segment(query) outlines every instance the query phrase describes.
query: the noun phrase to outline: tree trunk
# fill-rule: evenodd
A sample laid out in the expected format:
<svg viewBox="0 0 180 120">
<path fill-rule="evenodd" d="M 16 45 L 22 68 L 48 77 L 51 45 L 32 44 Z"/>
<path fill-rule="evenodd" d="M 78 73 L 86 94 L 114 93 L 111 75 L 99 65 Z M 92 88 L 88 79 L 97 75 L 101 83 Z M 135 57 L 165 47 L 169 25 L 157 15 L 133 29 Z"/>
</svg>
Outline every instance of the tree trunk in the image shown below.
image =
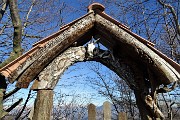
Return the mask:
<svg viewBox="0 0 180 120">
<path fill-rule="evenodd" d="M 147 111 L 147 107 L 143 100 L 142 101 L 141 95 L 142 93 L 138 91 L 135 90 L 134 92 L 136 99 L 136 103 L 138 107 L 140 115 L 141 115 L 141 119 L 144 120 L 151 120 L 153 119 L 149 116 L 152 116 L 150 112 L 149 111 L 148 109 Z"/>
<path fill-rule="evenodd" d="M 33 120 L 50 120 L 51 116 L 52 109 L 53 103 L 53 90 L 38 90 L 37 94 L 37 98 L 36 98 L 34 111 Z"/>
<path fill-rule="evenodd" d="M 14 28 L 13 41 L 13 50 L 10 55 L 9 58 L 7 58 L 4 62 L 0 64 L 0 68 L 1 68 L 9 63 L 21 55 L 22 55 L 22 50 L 23 52 L 21 44 L 22 38 L 22 25 L 19 13 L 18 10 L 19 12 L 17 5 L 17 0 L 9 0 L 8 4 L 9 3 L 10 12 L 12 21 L 12 23 Z"/>
<path fill-rule="evenodd" d="M 8 0 L 4 0 L 0 2 L 3 2 L 1 4 L 2 6 L 0 12 L 0 21 L 1 21 L 3 17 L 8 5 L 9 5 L 9 1 Z"/>
<path fill-rule="evenodd" d="M 3 99 L 5 91 L 7 87 L 6 80 L 5 82 L 5 77 L 1 75 L 0 76 L 0 82 L 1 80 L 0 87 L 0 119 L 8 113 L 4 111 L 3 106 Z"/>
<path fill-rule="evenodd" d="M 4 116 L 8 113 L 4 111 L 3 108 L 3 98 L 5 89 L 4 91 L 4 89 L 0 89 L 0 119 L 4 117 Z"/>
<path fill-rule="evenodd" d="M 7 58 L 4 62 L 0 64 L 0 68 L 1 68 L 9 63 L 18 57 L 22 54 L 22 49 L 21 45 L 22 35 L 22 26 L 20 16 L 18 12 L 17 1 L 18 0 L 5 0 L 3 4 L 2 9 L 0 11 L 0 20 L 1 20 L 3 16 L 6 9 L 7 9 L 7 5 L 9 5 L 11 17 L 14 29 L 13 42 L 13 50 L 10 55 L 9 58 Z M 5 115 L 5 111 L 3 109 L 3 97 L 6 90 L 7 85 L 6 82 L 5 78 L 0 77 L 1 82 L 0 89 L 0 118 L 4 116 Z"/>
</svg>

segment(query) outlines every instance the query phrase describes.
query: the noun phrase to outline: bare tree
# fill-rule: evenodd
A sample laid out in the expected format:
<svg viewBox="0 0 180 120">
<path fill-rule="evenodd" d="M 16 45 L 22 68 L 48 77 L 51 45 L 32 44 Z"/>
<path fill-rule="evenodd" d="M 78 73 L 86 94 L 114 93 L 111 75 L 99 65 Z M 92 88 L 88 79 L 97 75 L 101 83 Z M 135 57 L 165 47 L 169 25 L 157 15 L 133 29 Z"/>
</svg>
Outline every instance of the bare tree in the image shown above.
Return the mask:
<svg viewBox="0 0 180 120">
<path fill-rule="evenodd" d="M 180 4 L 179 0 L 153 0 L 149 1 L 147 0 L 120 0 L 122 1 L 116 0 L 104 0 L 102 4 L 106 6 L 106 12 L 129 27 L 129 29 L 150 41 L 156 44 L 155 47 L 159 49 L 169 57 L 179 63 L 180 46 L 179 41 L 180 38 L 179 33 L 179 22 Z M 167 97 L 169 93 L 163 93 L 165 96 L 164 102 L 168 101 L 172 102 L 167 104 L 166 105 L 170 112 L 171 111 L 176 111 L 176 109 L 178 108 L 172 107 L 172 103 L 177 104 L 178 104 L 177 100 L 173 101 L 172 101 L 175 96 L 179 96 L 178 92 L 174 92 L 171 96 L 172 97 Z M 170 86 L 164 86 L 164 88 L 168 88 L 168 87 L 173 89 L 175 88 Z M 87 2 L 95 2 L 90 0 Z M 169 90 L 167 90 L 163 92 L 169 92 Z M 174 85 L 171 86 L 175 86 L 175 83 Z M 176 112 L 175 113 L 172 114 L 176 114 Z M 175 110 L 170 110 L 173 109 Z M 169 113 L 164 113 L 167 114 Z"/>
<path fill-rule="evenodd" d="M 105 97 L 110 100 L 113 106 L 114 115 L 117 116 L 113 119 L 117 119 L 116 117 L 117 117 L 119 112 L 124 112 L 128 113 L 128 119 L 137 119 L 139 116 L 138 110 L 135 101 L 135 97 L 133 92 L 128 86 L 123 79 L 120 78 L 120 77 L 110 70 L 104 67 L 102 67 L 103 65 L 96 63 L 92 64 L 92 62 L 89 66 L 90 70 L 91 71 L 95 73 L 95 75 L 90 77 L 90 76 L 87 77 L 87 81 L 90 81 L 91 84 L 89 85 L 93 88 L 96 89 L 101 96 Z"/>
<path fill-rule="evenodd" d="M 88 101 L 89 101 L 88 98 L 83 98 L 85 97 L 80 95 L 82 94 L 73 93 L 75 92 L 73 90 L 72 92 L 68 94 L 63 94 L 65 93 L 59 92 L 55 93 L 54 101 L 53 114 L 52 113 L 53 120 L 57 120 L 61 119 L 64 120 L 68 119 L 75 120 L 75 119 L 80 120 L 86 119 L 87 115 L 87 105 L 89 104 Z"/>
<path fill-rule="evenodd" d="M 21 55 L 30 48 L 31 48 L 32 44 L 42 38 L 58 30 L 64 23 L 64 19 L 65 13 L 63 16 L 63 12 L 64 12 L 66 8 L 66 4 L 63 1 L 55 0 L 46 1 L 42 0 L 25 0 L 21 1 L 13 0 L 1 0 L 0 3 L 1 10 L 0 11 L 0 22 L 1 20 L 0 27 L 1 27 L 0 32 L 0 62 L 1 60 L 0 68 L 1 68 L 9 63 Z M 9 90 L 12 92 L 6 91 L 7 86 L 8 88 L 8 83 L 2 75 L 1 78 L 2 83 L 0 86 L 0 118 L 9 112 L 23 100 L 21 99 L 20 99 L 16 102 L 9 108 L 5 110 L 4 110 L 3 106 L 3 102 L 8 97 L 12 95 L 20 89 L 16 88 L 13 90 Z M 20 118 L 21 114 L 25 108 L 27 100 L 22 110 L 19 115 Z"/>
<path fill-rule="evenodd" d="M 67 8 L 65 3 L 58 0 L 51 0 L 47 1 L 41 0 L 24 0 L 19 2 L 10 0 L 1 0 L 0 2 L 1 6 L 0 17 L 1 22 L 0 26 L 1 28 L 0 33 L 1 37 L 0 42 L 0 59 L 2 63 L 0 64 L 0 68 L 7 64 L 18 57 L 25 51 L 29 49 L 33 43 L 45 36 L 55 31 L 57 31 L 64 21 L 64 17 L 63 11 Z M 107 6 L 108 13 L 112 16 L 116 18 L 120 21 L 128 26 L 132 31 L 137 33 L 152 42 L 156 43 L 158 48 L 160 49 L 170 57 L 178 62 L 179 62 L 179 41 L 180 37 L 179 32 L 179 15 L 180 11 L 179 6 L 179 0 L 174 1 L 168 0 L 163 1 L 161 0 L 155 0 L 151 1 L 145 0 L 120 0 L 104 0 L 103 2 L 105 6 Z M 4 80 L 0 86 L 0 116 L 6 113 L 3 109 L 2 102 L 6 93 L 7 84 L 4 77 L 0 79 Z M 113 93 L 108 85 L 105 81 L 102 75 L 98 74 L 102 81 L 104 81 L 102 84 L 106 91 L 101 91 L 100 93 L 105 95 L 109 95 L 109 99 L 112 99 L 115 105 Z M 114 80 L 114 84 L 119 84 L 120 79 L 115 81 Z M 95 2 L 87 0 L 86 5 L 90 3 Z M 172 103 L 168 105 L 171 111 L 173 101 Z M 124 93 L 128 94 L 128 90 Z M 131 92 L 129 92 L 130 97 L 131 96 Z"/>
<path fill-rule="evenodd" d="M 16 12 L 11 15 L 13 9 L 9 11 L 9 9 L 5 12 L 4 17 L 1 22 L 1 28 L 2 26 L 1 32 L 1 36 L 2 36 L 0 41 L 1 43 L 1 50 L 0 54 L 1 58 L 1 67 L 2 67 L 9 62 L 6 58 L 10 55 L 14 57 L 9 57 L 10 61 L 11 61 L 24 52 L 31 48 L 32 44 L 42 38 L 58 30 L 64 23 L 63 11 L 65 11 L 66 5 L 62 0 L 62 2 L 57 0 L 53 1 L 54 0 L 51 0 L 47 2 L 43 0 L 36 0 L 28 1 L 30 0 L 26 0 L 17 3 L 14 5 L 18 4 L 19 8 L 19 10 L 16 5 Z M 16 33 L 12 34 L 14 27 L 16 30 L 18 25 L 20 28 L 18 26 L 20 33 Z M 17 56 L 14 55 L 17 51 L 16 49 L 18 49 L 18 54 L 17 55 Z M 22 35 L 17 37 L 13 36 L 16 35 Z M 14 43 L 11 41 L 14 37 Z M 21 48 L 15 48 L 17 47 L 21 46 Z M 5 59 L 8 62 L 4 62 Z M 19 41 L 15 40 L 16 39 L 20 40 Z M 12 23 L 10 20 L 12 19 Z M 10 50 L 14 50 L 13 52 Z"/>
</svg>

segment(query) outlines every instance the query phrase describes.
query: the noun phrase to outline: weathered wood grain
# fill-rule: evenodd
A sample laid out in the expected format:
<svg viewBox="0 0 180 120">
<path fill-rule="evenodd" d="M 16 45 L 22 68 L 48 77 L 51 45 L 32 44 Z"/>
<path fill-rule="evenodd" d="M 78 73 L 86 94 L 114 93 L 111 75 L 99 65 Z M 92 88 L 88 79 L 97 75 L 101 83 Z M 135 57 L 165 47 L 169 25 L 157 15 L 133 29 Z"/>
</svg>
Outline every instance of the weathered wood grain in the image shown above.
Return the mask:
<svg viewBox="0 0 180 120">
<path fill-rule="evenodd" d="M 37 59 L 42 55 L 42 53 L 47 51 L 48 49 L 48 47 L 44 47 L 44 46 L 48 40 L 49 41 L 50 41 L 57 37 L 61 33 L 68 28 L 64 28 L 66 29 L 61 30 L 56 33 L 52 34 L 52 35 L 47 37 L 42 40 L 43 42 L 40 41 L 39 44 L 38 44 L 35 46 L 30 50 L 23 55 L 18 58 L 3 68 L 2 67 L 1 73 L 7 77 L 10 83 L 12 83 L 17 80 L 17 79 L 19 76 L 20 75 Z"/>
<path fill-rule="evenodd" d="M 135 57 L 139 58 L 138 57 L 155 71 L 159 71 L 155 73 L 158 75 L 156 76 L 160 76 L 161 81 L 165 84 L 169 84 L 176 81 L 180 79 L 180 73 L 179 73 L 168 63 L 149 48 L 144 44 L 139 41 L 134 37 L 123 30 L 116 25 L 100 16 L 101 15 L 96 14 L 95 18 L 96 20 L 96 29 L 101 30 L 105 31 L 104 32 L 108 31 L 109 33 L 110 34 L 120 42 L 130 47 L 133 49 L 134 54 L 135 54 L 139 55 Z M 130 54 L 132 54 L 131 52 Z"/>
<path fill-rule="evenodd" d="M 32 89 L 34 90 L 39 89 L 53 89 L 56 85 L 59 80 L 60 76 L 63 74 L 66 69 L 72 65 L 77 62 L 88 61 L 96 61 L 101 63 L 112 70 L 113 71 L 123 79 L 124 79 L 130 88 L 134 89 L 136 86 L 134 80 L 133 70 L 127 65 L 130 64 L 127 60 L 120 59 L 115 57 L 114 59 L 110 54 L 108 58 L 106 58 L 106 59 L 98 57 L 98 55 L 106 51 L 100 50 L 102 52 L 95 52 L 97 53 L 93 55 L 95 56 L 87 56 L 90 54 L 87 54 L 88 52 L 84 46 L 80 46 L 78 47 L 72 47 L 68 49 L 61 54 L 57 57 L 44 69 L 40 73 L 37 78 L 34 82 L 31 88 Z"/>
<path fill-rule="evenodd" d="M 48 48 L 47 51 L 42 52 L 42 55 L 37 59 L 36 60 L 33 64 L 24 71 L 18 79 L 16 86 L 22 88 L 27 88 L 29 84 L 44 68 L 47 65 L 60 53 L 68 47 L 80 37 L 90 29 L 94 26 L 94 20 L 95 22 L 94 16 L 93 14 L 89 14 L 89 15 L 83 18 L 74 24 L 67 30 L 65 31 L 57 37 L 52 40 L 45 45 L 44 48 Z"/>
<path fill-rule="evenodd" d="M 79 62 L 84 61 L 85 57 L 85 53 L 86 53 L 85 47 L 81 46 L 79 47 L 72 47 L 68 49 L 57 57 L 42 71 L 41 71 L 36 80 L 31 88 L 32 89 L 54 89 L 54 88 L 60 77 L 68 67 L 77 62 Z"/>
<path fill-rule="evenodd" d="M 118 120 L 128 120 L 127 117 L 127 113 L 123 112 L 119 112 L 118 115 Z"/>
<path fill-rule="evenodd" d="M 51 118 L 52 109 L 53 105 L 53 90 L 38 90 L 37 95 L 37 97 L 35 103 L 34 113 L 33 118 L 32 120 L 50 120 Z"/>
</svg>

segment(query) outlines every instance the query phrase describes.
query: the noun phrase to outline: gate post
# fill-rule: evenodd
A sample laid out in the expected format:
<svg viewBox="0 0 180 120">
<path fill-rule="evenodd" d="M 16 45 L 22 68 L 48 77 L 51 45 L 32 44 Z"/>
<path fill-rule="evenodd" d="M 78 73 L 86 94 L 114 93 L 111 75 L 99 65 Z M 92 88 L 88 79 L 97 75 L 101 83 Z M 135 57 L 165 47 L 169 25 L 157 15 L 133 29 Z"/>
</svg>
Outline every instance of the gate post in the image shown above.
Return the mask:
<svg viewBox="0 0 180 120">
<path fill-rule="evenodd" d="M 35 102 L 34 111 L 33 119 L 31 120 L 50 120 L 51 118 L 52 109 L 53 103 L 53 90 L 38 90 L 37 93 L 37 97 Z"/>
<path fill-rule="evenodd" d="M 124 112 L 120 112 L 118 115 L 118 120 L 127 120 L 127 114 Z"/>
<path fill-rule="evenodd" d="M 88 120 L 96 120 L 96 106 L 93 104 L 89 104 L 88 107 Z"/>
<path fill-rule="evenodd" d="M 111 106 L 109 102 L 107 101 L 103 103 L 103 115 L 104 119 L 102 120 L 111 120 Z"/>
</svg>

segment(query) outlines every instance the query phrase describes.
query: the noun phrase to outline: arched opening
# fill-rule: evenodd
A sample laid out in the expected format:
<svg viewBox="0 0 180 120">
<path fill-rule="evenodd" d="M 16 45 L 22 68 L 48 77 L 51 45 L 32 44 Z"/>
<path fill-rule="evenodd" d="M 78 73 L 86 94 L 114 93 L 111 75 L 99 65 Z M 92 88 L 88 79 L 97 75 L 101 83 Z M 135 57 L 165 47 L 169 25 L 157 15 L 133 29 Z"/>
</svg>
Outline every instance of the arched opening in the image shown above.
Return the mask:
<svg viewBox="0 0 180 120">
<path fill-rule="evenodd" d="M 180 77 L 179 70 L 180 72 L 180 66 L 176 63 L 154 48 L 154 44 L 133 33 L 124 25 L 113 19 L 104 12 L 104 6 L 98 3 L 94 3 L 88 7 L 88 13 L 82 17 L 62 27 L 59 31 L 35 44 L 31 50 L 3 68 L 1 70 L 2 77 L 7 77 L 10 82 L 18 81 L 16 85 L 19 88 L 26 88 L 29 86 L 30 82 L 34 80 L 34 82 L 31 89 L 38 91 L 36 104 L 35 105 L 35 119 L 40 119 L 42 117 L 50 116 L 49 110 L 52 106 L 53 90 L 57 83 L 60 77 L 68 67 L 77 62 L 84 61 L 95 61 L 101 63 L 113 71 L 119 76 L 125 80 L 127 84 L 135 93 L 136 101 L 142 117 L 142 119 L 149 119 L 149 117 L 153 119 L 158 118 L 164 118 L 156 103 L 156 97 L 157 93 L 166 92 L 170 91 L 175 88 L 176 84 Z M 92 37 L 108 48 L 106 51 L 95 46 L 95 41 L 88 43 L 87 46 L 82 46 L 92 39 Z M 167 85 L 172 83 L 174 82 L 173 86 L 167 89 Z M 43 107 L 43 111 L 39 109 Z"/>
<path fill-rule="evenodd" d="M 38 80 L 38 87 L 41 87 L 39 88 L 32 88 L 35 89 L 53 89 L 56 85 L 56 84 L 59 79 L 60 75 L 62 75 L 67 68 L 73 64 L 79 61 L 90 61 L 94 60 L 100 62 L 110 68 L 110 69 L 115 71 L 118 75 L 123 77 L 126 81 L 130 88 L 131 87 L 133 89 L 132 87 L 136 87 L 134 80 L 135 79 L 134 77 L 135 75 L 131 71 L 130 67 L 128 67 L 127 61 L 125 62 L 124 60 L 123 62 L 113 56 L 111 52 L 107 50 L 103 50 L 95 47 L 94 43 L 89 43 L 87 46 L 87 48 L 82 46 L 78 47 L 73 47 L 68 49 L 63 53 L 52 61 L 50 65 L 48 65 L 39 75 Z M 94 45 L 93 49 L 90 48 Z M 46 82 L 44 83 L 43 81 L 45 80 Z M 51 79 L 49 78 L 50 76 L 51 78 Z M 131 82 L 128 81 L 131 80 Z M 47 81 L 50 80 L 52 81 Z"/>
<path fill-rule="evenodd" d="M 111 102 L 112 107 L 112 117 L 117 118 L 119 112 L 126 112 L 129 116 L 130 117 L 135 118 L 139 118 L 138 113 L 137 107 L 135 103 L 135 97 L 133 92 L 121 78 L 111 70 L 100 63 L 98 62 L 88 61 L 86 62 L 80 62 L 76 63 L 68 68 L 61 77 L 59 81 L 54 89 L 54 100 L 55 100 L 52 117 L 57 118 L 76 119 L 78 117 L 81 119 L 87 119 L 87 106 L 91 103 L 95 104 L 98 108 L 97 109 L 97 116 L 102 117 L 102 106 L 103 102 L 107 100 Z"/>
</svg>

